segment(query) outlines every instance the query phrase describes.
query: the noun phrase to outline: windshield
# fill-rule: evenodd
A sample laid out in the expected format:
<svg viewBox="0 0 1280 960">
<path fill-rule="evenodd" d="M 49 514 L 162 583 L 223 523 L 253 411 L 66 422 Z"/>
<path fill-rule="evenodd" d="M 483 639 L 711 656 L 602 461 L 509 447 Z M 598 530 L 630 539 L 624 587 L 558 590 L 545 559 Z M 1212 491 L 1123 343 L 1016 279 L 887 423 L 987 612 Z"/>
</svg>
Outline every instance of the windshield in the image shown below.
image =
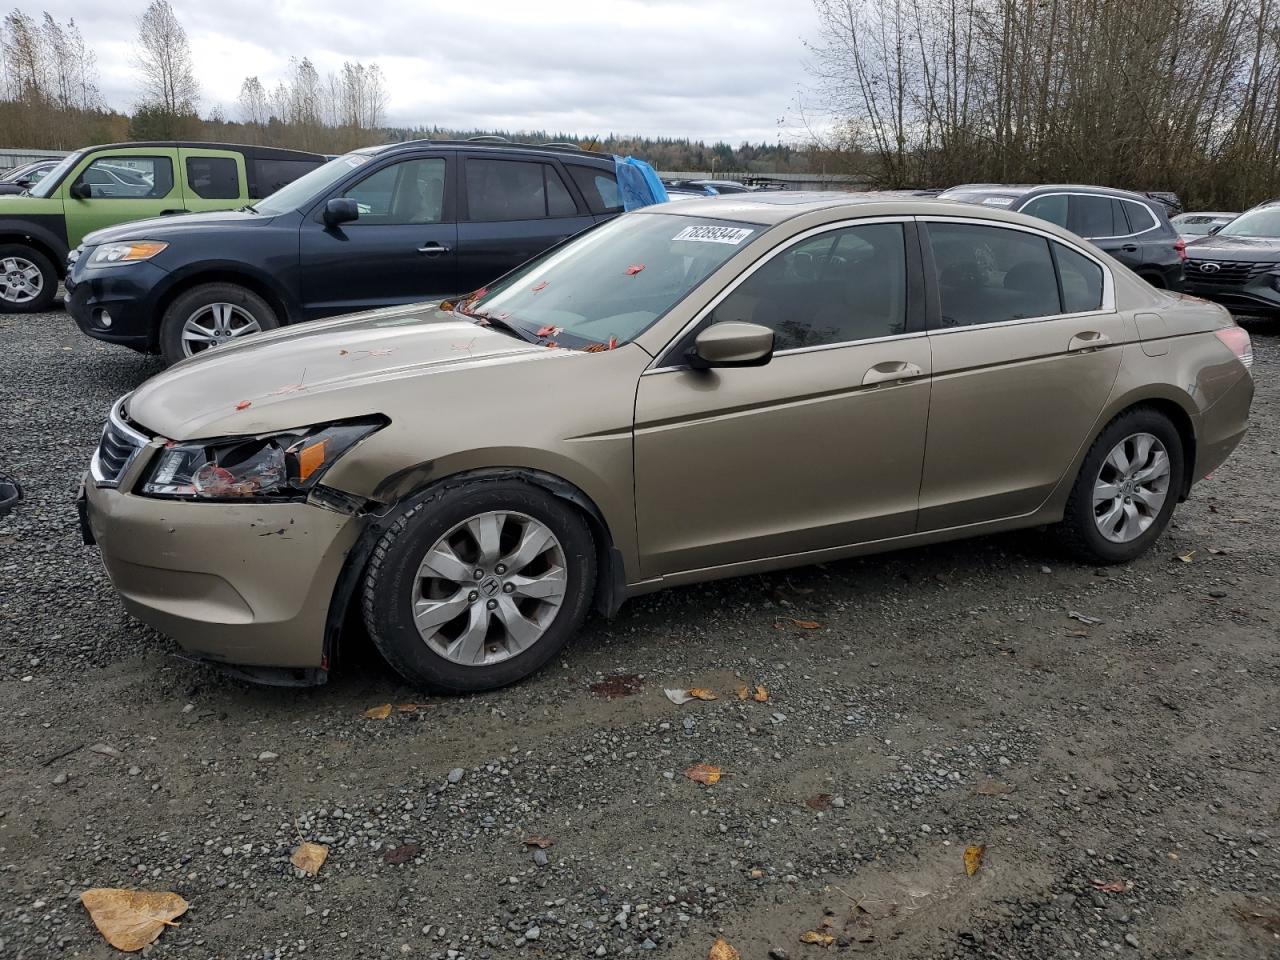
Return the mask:
<svg viewBox="0 0 1280 960">
<path fill-rule="evenodd" d="M 1256 209 L 1244 213 L 1232 221 L 1219 232 L 1218 236 L 1230 236 L 1264 238 L 1280 238 L 1280 204 Z"/>
<path fill-rule="evenodd" d="M 367 162 L 370 158 L 368 154 L 353 153 L 338 157 L 314 169 L 256 203 L 251 205 L 251 209 L 263 215 L 274 216 L 294 211 L 328 189 L 356 168 Z"/>
<path fill-rule="evenodd" d="M 1213 215 L 1183 214 L 1172 219 L 1171 223 L 1179 233 L 1186 235 L 1203 236 L 1209 234 L 1213 227 L 1227 224 L 1233 218 L 1228 215 Z"/>
<path fill-rule="evenodd" d="M 592 350 L 607 349 L 632 341 L 735 253 L 766 230 L 758 224 L 666 214 L 635 214 L 613 220 L 544 255 L 469 297 L 457 309 L 471 317 L 505 323 L 529 339 L 566 347 Z"/>
<path fill-rule="evenodd" d="M 69 154 L 54 167 L 37 183 L 29 189 L 30 195 L 43 198 L 50 196 L 59 184 L 64 174 L 76 165 L 84 155 L 83 152 Z"/>
</svg>

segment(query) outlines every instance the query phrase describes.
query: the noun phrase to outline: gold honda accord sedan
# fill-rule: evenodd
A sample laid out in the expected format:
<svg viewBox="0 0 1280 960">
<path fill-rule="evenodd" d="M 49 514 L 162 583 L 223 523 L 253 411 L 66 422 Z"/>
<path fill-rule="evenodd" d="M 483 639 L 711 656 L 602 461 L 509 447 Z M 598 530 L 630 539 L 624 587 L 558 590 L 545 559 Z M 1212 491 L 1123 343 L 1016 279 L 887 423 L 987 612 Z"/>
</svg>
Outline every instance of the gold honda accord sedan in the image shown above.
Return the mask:
<svg viewBox="0 0 1280 960">
<path fill-rule="evenodd" d="M 86 481 L 81 516 L 127 609 L 196 655 L 278 683 L 323 681 L 342 632 L 362 628 L 405 679 L 436 690 L 475 691 L 514 682 L 547 663 L 595 610 L 610 616 L 626 598 L 664 587 L 1051 523 L 1079 553 L 1097 563 L 1124 563 L 1151 548 L 1194 483 L 1221 464 L 1244 435 L 1253 391 L 1250 339 L 1220 306 L 1155 290 L 1097 248 L 1046 222 L 996 210 L 893 197 L 767 193 L 681 201 L 628 213 L 565 242 L 464 299 L 374 311 L 265 334 L 204 353 L 152 379 L 114 405 Z"/>
</svg>

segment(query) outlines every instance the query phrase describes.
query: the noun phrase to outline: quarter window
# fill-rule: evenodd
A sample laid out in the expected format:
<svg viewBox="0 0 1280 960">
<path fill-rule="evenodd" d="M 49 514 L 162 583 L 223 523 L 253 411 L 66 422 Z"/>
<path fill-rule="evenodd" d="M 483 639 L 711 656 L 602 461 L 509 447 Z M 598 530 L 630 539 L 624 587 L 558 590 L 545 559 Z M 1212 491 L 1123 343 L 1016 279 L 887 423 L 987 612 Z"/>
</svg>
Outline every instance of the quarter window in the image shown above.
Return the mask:
<svg viewBox="0 0 1280 960">
<path fill-rule="evenodd" d="M 1056 275 L 1048 241 L 1045 237 L 1017 230 L 969 224 L 935 222 L 928 224 L 928 234 L 934 260 L 941 303 L 941 326 L 958 327 L 1056 315 L 1062 312 Z"/>
<path fill-rule="evenodd" d="M 906 325 L 907 274 L 904 230 L 899 222 L 856 226 L 826 232 L 798 243 L 763 264 L 720 303 L 709 316 L 709 322 L 745 321 L 773 328 L 776 351 L 870 339 L 904 333 Z"/>
<path fill-rule="evenodd" d="M 1134 234 L 1141 233 L 1156 226 L 1156 221 L 1149 210 L 1143 205 L 1130 200 L 1121 201 L 1129 223 L 1129 232 Z"/>
<path fill-rule="evenodd" d="M 609 214 L 622 212 L 623 206 L 614 174 L 604 170 L 579 164 L 567 163 L 566 168 L 586 200 L 589 210 L 594 214 Z"/>
<path fill-rule="evenodd" d="M 1102 301 L 1103 281 L 1102 268 L 1092 260 L 1065 246 L 1055 242 L 1053 248 L 1061 282 L 1064 313 L 1088 312 L 1100 309 Z"/>
<path fill-rule="evenodd" d="M 76 182 L 87 184 L 92 199 L 159 199 L 168 196 L 174 185 L 173 161 L 166 157 L 140 156 L 106 156 L 93 160 L 78 177 Z"/>
<path fill-rule="evenodd" d="M 359 212 L 357 223 L 387 225 L 430 224 L 442 221 L 445 192 L 446 160 L 439 158 L 404 160 L 376 171 L 347 190 L 343 195 L 356 201 Z"/>
<path fill-rule="evenodd" d="M 239 177 L 236 160 L 228 157 L 189 157 L 185 160 L 187 183 L 196 195 L 204 199 L 237 199 L 240 195 Z"/>
<path fill-rule="evenodd" d="M 556 168 L 548 163 L 473 158 L 466 161 L 466 186 L 469 220 L 487 222 L 525 220 L 577 215 L 576 206 Z"/>
</svg>

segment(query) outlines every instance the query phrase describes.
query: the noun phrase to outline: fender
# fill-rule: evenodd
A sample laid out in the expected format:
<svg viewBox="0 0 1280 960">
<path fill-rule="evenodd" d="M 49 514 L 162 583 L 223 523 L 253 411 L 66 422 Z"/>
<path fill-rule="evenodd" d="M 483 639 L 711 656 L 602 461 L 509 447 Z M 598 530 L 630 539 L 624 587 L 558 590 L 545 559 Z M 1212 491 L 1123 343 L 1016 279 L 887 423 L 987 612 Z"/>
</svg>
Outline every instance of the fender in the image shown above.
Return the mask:
<svg viewBox="0 0 1280 960">
<path fill-rule="evenodd" d="M 47 251 L 51 254 L 55 269 L 60 277 L 66 273 L 66 263 L 69 250 L 66 237 L 65 220 L 61 214 L 50 214 L 46 215 L 34 215 L 4 219 L 0 219 L 0 242 L 9 242 L 4 238 L 14 238 Z"/>
<path fill-rule="evenodd" d="M 161 287 L 157 293 L 158 313 L 162 312 L 165 305 L 176 296 L 178 292 L 204 282 L 228 281 L 234 282 L 239 278 L 246 282 L 246 286 L 259 288 L 268 294 L 267 300 L 282 313 L 279 318 L 282 325 L 289 325 L 298 314 L 297 304 L 284 285 L 273 275 L 244 260 L 222 259 L 202 259 L 196 262 L 181 266 L 167 274 Z"/>
</svg>

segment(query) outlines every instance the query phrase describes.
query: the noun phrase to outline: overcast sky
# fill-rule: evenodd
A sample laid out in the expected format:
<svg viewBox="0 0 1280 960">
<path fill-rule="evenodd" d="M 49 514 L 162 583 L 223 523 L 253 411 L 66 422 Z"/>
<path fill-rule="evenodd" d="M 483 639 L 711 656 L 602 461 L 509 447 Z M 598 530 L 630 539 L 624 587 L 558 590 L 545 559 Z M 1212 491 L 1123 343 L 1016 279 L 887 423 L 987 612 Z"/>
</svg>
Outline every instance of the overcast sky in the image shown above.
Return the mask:
<svg viewBox="0 0 1280 960">
<path fill-rule="evenodd" d="M 386 75 L 390 96 L 387 121 L 395 125 L 432 124 L 455 128 L 545 129 L 577 134 L 633 133 L 736 142 L 789 140 L 799 127 L 795 106 L 798 88 L 805 82 L 803 39 L 813 39 L 815 19 L 809 0 L 687 0 L 678 4 L 629 0 L 305 0 L 171 0 L 190 40 L 202 94 L 201 113 L 219 104 L 228 118 L 235 118 L 239 86 L 246 75 L 257 74 L 269 90 L 285 73 L 290 56 L 309 56 L 323 75 L 349 58 L 378 63 Z M 109 106 L 128 108 L 137 100 L 138 86 L 131 62 L 137 20 L 147 0 L 46 0 L 38 6 L 20 1 L 20 8 L 36 16 L 44 8 L 60 20 L 73 16 L 97 54 L 101 90 Z"/>
</svg>

